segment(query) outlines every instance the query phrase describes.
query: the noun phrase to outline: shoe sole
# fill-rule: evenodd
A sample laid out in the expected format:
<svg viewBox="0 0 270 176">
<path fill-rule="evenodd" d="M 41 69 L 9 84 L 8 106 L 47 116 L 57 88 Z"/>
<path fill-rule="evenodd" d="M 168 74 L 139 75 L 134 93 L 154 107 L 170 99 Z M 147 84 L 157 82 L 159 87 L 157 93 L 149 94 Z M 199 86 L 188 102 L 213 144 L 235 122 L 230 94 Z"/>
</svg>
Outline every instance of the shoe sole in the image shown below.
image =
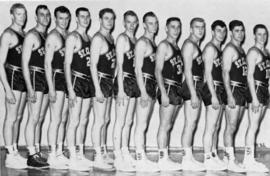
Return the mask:
<svg viewBox="0 0 270 176">
<path fill-rule="evenodd" d="M 28 169 L 49 169 L 51 167 L 47 166 L 39 167 L 29 166 L 28 164 Z"/>
<path fill-rule="evenodd" d="M 93 168 L 92 166 L 93 170 L 98 171 L 104 171 L 109 172 L 117 170 L 114 168 L 104 168 L 93 166 Z"/>
<path fill-rule="evenodd" d="M 23 170 L 28 168 L 30 166 L 22 167 L 16 167 L 7 165 L 4 167 L 8 168 L 13 169 Z"/>
</svg>

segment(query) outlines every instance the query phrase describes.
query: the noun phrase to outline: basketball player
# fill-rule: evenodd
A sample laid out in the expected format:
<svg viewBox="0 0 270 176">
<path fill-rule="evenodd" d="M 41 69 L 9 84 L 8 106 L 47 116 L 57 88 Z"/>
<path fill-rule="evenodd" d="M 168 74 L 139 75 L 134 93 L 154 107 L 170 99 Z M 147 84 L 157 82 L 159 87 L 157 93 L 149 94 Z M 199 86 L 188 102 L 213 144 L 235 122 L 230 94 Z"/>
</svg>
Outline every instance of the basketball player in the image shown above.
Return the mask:
<svg viewBox="0 0 270 176">
<path fill-rule="evenodd" d="M 124 23 L 125 31 L 118 36 L 116 44 L 117 68 L 117 78 L 115 81 L 115 95 L 117 96 L 116 101 L 116 119 L 114 127 L 113 136 L 115 160 L 114 163 L 116 170 L 125 171 L 135 171 L 135 161 L 132 157 L 129 152 L 129 138 L 135 110 L 136 100 L 140 93 L 136 80 L 135 73 L 134 52 L 136 39 L 135 34 L 136 29 L 138 25 L 138 18 L 135 12 L 131 11 L 124 12 Z"/>
<path fill-rule="evenodd" d="M 211 27 L 212 31 L 212 37 L 211 41 L 207 43 L 203 51 L 202 58 L 204 62 L 205 73 L 206 83 L 203 89 L 203 100 L 206 108 L 205 129 L 203 137 L 204 151 L 204 163 L 206 170 L 225 170 L 226 168 L 223 162 L 218 158 L 217 151 L 217 145 L 218 131 L 220 124 L 221 119 L 223 112 L 223 103 L 224 97 L 226 98 L 225 90 L 223 84 L 221 62 L 222 64 L 221 55 L 222 57 L 221 45 L 225 38 L 227 30 L 224 22 L 220 20 L 217 20 L 212 23 Z"/>
<path fill-rule="evenodd" d="M 155 61 L 156 45 L 154 39 L 154 37 L 158 29 L 158 20 L 156 16 L 153 12 L 146 12 L 143 17 L 143 22 L 144 32 L 143 36 L 139 38 L 135 46 L 135 61 L 136 77 L 137 81 L 140 91 L 140 97 L 137 98 L 136 115 L 137 116 L 136 121 L 135 133 L 136 157 L 136 171 L 147 172 L 157 172 L 160 170 L 157 164 L 149 160 L 146 155 L 145 150 L 145 132 L 149 123 L 149 119 L 152 113 L 154 104 L 156 97 L 156 93 L 157 85 L 155 77 Z"/>
<path fill-rule="evenodd" d="M 27 14 L 24 4 L 16 3 L 11 6 L 10 11 L 12 23 L 9 27 L 5 29 L 1 37 L 0 44 L 0 76 L 5 92 L 6 102 L 5 100 L 6 110 L 6 116 L 4 122 L 4 126 L 3 134 L 4 138 L 5 146 L 8 152 L 5 162 L 6 167 L 10 168 L 23 169 L 27 167 L 26 160 L 18 153 L 17 144 L 19 134 L 19 128 L 26 102 L 26 88 L 22 72 L 21 64 L 22 50 L 22 46 L 25 34 L 24 35 L 23 27 L 25 24 Z"/>
<path fill-rule="evenodd" d="M 45 116 L 48 105 L 48 88 L 45 76 L 44 64 L 45 52 L 45 41 L 47 34 L 47 29 L 50 22 L 51 17 L 49 9 L 46 5 L 38 5 L 36 9 L 36 26 L 29 31 L 26 36 L 23 44 L 22 57 L 22 63 L 23 73 L 27 89 L 29 117 L 26 126 L 25 134 L 27 147 L 29 152 L 27 163 L 30 167 L 44 168 L 49 166 L 46 161 L 41 155 L 39 149 L 40 136 L 41 128 L 41 123 Z M 33 146 L 36 145 L 37 149 Z"/>
<path fill-rule="evenodd" d="M 201 18 L 193 18 L 190 23 L 190 36 L 185 40 L 181 50 L 182 52 L 184 63 L 184 68 L 185 80 L 183 84 L 183 93 L 184 107 L 185 121 L 184 128 L 182 136 L 182 145 L 184 150 L 184 154 L 182 162 L 182 169 L 185 170 L 201 171 L 205 170 L 203 164 L 195 160 L 192 153 L 192 144 L 194 133 L 200 113 L 201 107 L 201 97 L 203 84 L 203 75 L 204 71 L 202 58 L 201 57 L 202 53 L 200 47 L 200 43 L 205 33 L 205 21 Z"/>
<path fill-rule="evenodd" d="M 102 138 L 106 136 L 105 132 L 106 124 L 106 119 L 109 108 L 110 110 L 112 96 L 113 92 L 113 83 L 116 58 L 114 40 L 111 34 L 111 30 L 113 29 L 115 20 L 115 14 L 113 10 L 109 8 L 105 8 L 99 11 L 100 27 L 98 32 L 94 35 L 91 47 L 91 71 L 94 85 L 95 89 L 95 93 L 93 101 L 94 115 L 94 119 L 92 136 L 94 148 L 95 150 L 94 167 L 106 170 L 112 170 L 115 168 L 106 162 L 104 156 L 106 148 L 101 146 L 102 142 Z"/>
<path fill-rule="evenodd" d="M 244 114 L 245 106 L 246 102 L 251 102 L 247 86 L 247 70 L 246 57 L 245 52 L 241 46 L 245 36 L 245 32 L 244 25 L 240 20 L 234 20 L 229 23 L 229 29 L 231 32 L 231 40 L 226 46 L 223 51 L 222 59 L 223 67 L 223 80 L 227 97 L 225 100 L 226 107 L 225 112 L 226 122 L 226 126 L 224 134 L 225 151 L 226 159 L 224 160 L 228 160 L 227 169 L 234 172 L 245 172 L 244 168 L 236 161 L 234 153 L 234 140 L 235 132 L 239 126 L 239 122 Z"/>
<path fill-rule="evenodd" d="M 56 26 L 48 35 L 45 46 L 46 53 L 45 56 L 45 71 L 48 85 L 49 89 L 50 111 L 51 112 L 48 133 L 48 141 L 50 148 L 50 152 L 48 162 L 51 168 L 61 169 L 62 167 L 63 169 L 67 168 L 68 160 L 63 154 L 62 152 L 57 156 L 56 149 L 56 145 L 59 140 L 60 142 L 60 146 L 58 142 L 58 147 L 62 149 L 63 135 L 64 131 L 59 131 L 64 129 L 63 127 L 59 128 L 62 118 L 68 118 L 62 115 L 63 111 L 67 111 L 69 109 L 67 107 L 68 99 L 65 98 L 66 88 L 65 80 L 64 75 L 64 55 L 65 39 L 67 35 L 67 29 L 70 19 L 70 13 L 68 9 L 64 6 L 60 6 L 55 9 L 54 14 L 55 18 Z M 63 115 L 68 113 L 64 112 Z"/>
<path fill-rule="evenodd" d="M 263 164 L 255 160 L 254 155 L 255 150 L 254 147 L 257 132 L 262 119 L 264 117 L 267 107 L 269 99 L 269 93 L 268 89 L 269 87 L 270 65 L 270 57 L 269 53 L 266 48 L 266 44 L 268 37 L 268 31 L 265 25 L 259 24 L 253 28 L 253 32 L 255 37 L 255 45 L 248 50 L 247 57 L 247 63 L 248 67 L 247 72 L 248 70 L 247 77 L 248 85 L 252 99 L 252 101 L 249 105 L 248 111 L 249 123 L 248 128 L 246 133 L 245 144 L 245 152 L 243 164 L 244 164 L 246 171 L 265 172 L 269 172 L 269 169 Z"/>
<path fill-rule="evenodd" d="M 86 159 L 83 153 L 83 146 L 85 135 L 85 127 L 82 132 L 78 128 L 79 122 L 80 124 L 82 120 L 86 125 L 89 117 L 90 107 L 90 103 L 91 99 L 94 95 L 94 89 L 90 71 L 90 47 L 91 43 L 90 38 L 87 33 L 87 28 L 89 27 L 91 18 L 90 17 L 90 13 L 88 9 L 83 7 L 76 8 L 76 14 L 77 28 L 67 36 L 65 47 L 65 59 L 64 63 L 65 75 L 67 85 L 69 102 L 69 117 L 67 131 L 67 143 L 70 154 L 70 158 L 69 167 L 72 170 L 87 171 L 93 165 L 92 161 Z M 76 153 L 75 143 L 79 147 L 79 151 L 80 152 Z"/>
<path fill-rule="evenodd" d="M 169 137 L 173 124 L 173 118 L 176 114 L 177 110 L 182 102 L 181 91 L 181 87 L 183 71 L 183 62 L 181 52 L 177 44 L 177 40 L 180 34 L 181 30 L 181 22 L 179 18 L 175 17 L 167 18 L 166 25 L 166 30 L 167 36 L 159 45 L 157 49 L 156 57 L 156 61 L 155 74 L 157 81 L 159 89 L 157 95 L 160 106 L 159 111 L 160 119 L 160 123 L 157 137 L 159 152 L 159 159 L 158 164 L 161 171 L 170 171 L 181 170 L 181 165 L 172 161 L 168 155 Z"/>
</svg>

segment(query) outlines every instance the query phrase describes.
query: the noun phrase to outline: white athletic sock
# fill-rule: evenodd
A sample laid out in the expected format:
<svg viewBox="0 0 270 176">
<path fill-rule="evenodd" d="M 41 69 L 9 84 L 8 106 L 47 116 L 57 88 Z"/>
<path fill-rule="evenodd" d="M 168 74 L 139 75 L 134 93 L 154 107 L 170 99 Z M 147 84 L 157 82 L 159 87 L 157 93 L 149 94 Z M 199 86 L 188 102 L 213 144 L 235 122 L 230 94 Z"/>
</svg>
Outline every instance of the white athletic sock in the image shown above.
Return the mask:
<svg viewBox="0 0 270 176">
<path fill-rule="evenodd" d="M 212 158 L 212 152 L 208 152 L 204 154 L 204 161 L 208 160 Z"/>
<path fill-rule="evenodd" d="M 56 155 L 56 145 L 50 145 L 50 152 L 52 155 Z"/>
<path fill-rule="evenodd" d="M 183 148 L 184 152 L 183 160 L 184 159 L 192 159 L 192 147 L 186 147 L 188 148 Z"/>
<path fill-rule="evenodd" d="M 61 155 L 63 151 L 62 152 L 63 148 L 63 143 L 58 143 L 56 153 L 58 154 L 56 155 Z"/>
<path fill-rule="evenodd" d="M 8 145 L 10 146 L 5 146 L 5 147 L 8 151 L 9 154 L 14 154 L 15 153 L 13 149 L 13 145 Z"/>
<path fill-rule="evenodd" d="M 14 152 L 18 152 L 17 143 L 13 143 L 13 146 Z"/>
<path fill-rule="evenodd" d="M 115 159 L 122 159 L 122 151 L 118 149 L 119 150 L 114 150 Z"/>
<path fill-rule="evenodd" d="M 162 148 L 164 149 L 160 149 L 158 150 L 159 156 L 159 160 L 163 159 L 167 159 L 168 157 L 168 148 Z"/>
<path fill-rule="evenodd" d="M 245 151 L 244 160 L 247 161 L 255 159 L 254 158 L 254 146 L 247 146 L 245 147 Z"/>
<path fill-rule="evenodd" d="M 78 146 L 77 144 L 78 148 L 77 153 L 82 156 L 83 156 L 84 146 L 83 144 L 79 144 Z"/>
<path fill-rule="evenodd" d="M 146 155 L 145 157 L 145 152 L 142 148 L 141 150 L 136 150 L 136 159 L 137 161 L 145 159 Z"/>
<path fill-rule="evenodd" d="M 129 149 L 129 148 L 125 146 L 126 147 L 122 147 L 121 150 L 123 155 L 129 155 L 130 154 Z"/>
<path fill-rule="evenodd" d="M 225 147 L 225 151 L 227 155 L 229 161 L 234 161 L 235 160 L 234 149 L 233 147 Z"/>
<path fill-rule="evenodd" d="M 102 154 L 107 154 L 107 146 L 105 145 L 101 145 L 101 150 Z"/>
<path fill-rule="evenodd" d="M 70 159 L 76 159 L 76 147 L 74 146 L 70 146 L 68 147 L 70 155 Z"/>
<path fill-rule="evenodd" d="M 28 146 L 27 148 L 29 152 L 29 155 L 34 155 L 36 152 L 36 148 L 33 146 Z"/>
<path fill-rule="evenodd" d="M 39 143 L 35 143 L 35 147 L 37 152 L 40 152 L 40 144 Z"/>
</svg>

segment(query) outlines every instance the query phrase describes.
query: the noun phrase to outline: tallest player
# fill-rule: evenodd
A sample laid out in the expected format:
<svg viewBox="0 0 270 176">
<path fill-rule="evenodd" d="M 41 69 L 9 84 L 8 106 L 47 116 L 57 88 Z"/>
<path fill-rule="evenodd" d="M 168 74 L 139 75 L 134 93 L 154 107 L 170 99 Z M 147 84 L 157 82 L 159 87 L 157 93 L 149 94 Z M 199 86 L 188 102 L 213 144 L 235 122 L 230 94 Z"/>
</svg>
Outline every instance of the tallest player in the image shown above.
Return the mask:
<svg viewBox="0 0 270 176">
<path fill-rule="evenodd" d="M 23 27 L 26 20 L 26 10 L 23 4 L 17 3 L 12 5 L 10 9 L 10 13 L 12 18 L 12 23 L 3 33 L 1 37 L 0 46 L 0 78 L 5 90 L 6 104 L 6 117 L 4 123 L 4 130 L 3 132 L 5 144 L 8 152 L 5 163 L 7 167 L 21 169 L 27 167 L 26 163 L 26 159 L 22 158 L 18 153 L 17 148 L 17 144 L 20 121 L 22 116 L 25 105 L 26 99 L 26 88 L 22 72 L 21 63 L 22 43 L 23 45 L 24 35 Z"/>
</svg>

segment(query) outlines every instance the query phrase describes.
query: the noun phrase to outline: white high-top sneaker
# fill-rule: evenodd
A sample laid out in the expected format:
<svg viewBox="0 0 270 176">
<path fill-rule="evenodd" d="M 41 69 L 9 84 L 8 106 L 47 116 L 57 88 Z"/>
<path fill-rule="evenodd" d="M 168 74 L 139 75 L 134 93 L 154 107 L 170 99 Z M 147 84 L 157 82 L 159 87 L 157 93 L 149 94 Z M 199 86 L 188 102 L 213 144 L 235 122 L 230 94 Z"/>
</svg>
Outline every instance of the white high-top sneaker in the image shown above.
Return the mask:
<svg viewBox="0 0 270 176">
<path fill-rule="evenodd" d="M 7 154 L 6 156 L 5 165 L 7 168 L 22 169 L 26 169 L 28 167 L 26 162 L 21 162 L 23 161 L 19 159 L 13 154 Z"/>
</svg>

